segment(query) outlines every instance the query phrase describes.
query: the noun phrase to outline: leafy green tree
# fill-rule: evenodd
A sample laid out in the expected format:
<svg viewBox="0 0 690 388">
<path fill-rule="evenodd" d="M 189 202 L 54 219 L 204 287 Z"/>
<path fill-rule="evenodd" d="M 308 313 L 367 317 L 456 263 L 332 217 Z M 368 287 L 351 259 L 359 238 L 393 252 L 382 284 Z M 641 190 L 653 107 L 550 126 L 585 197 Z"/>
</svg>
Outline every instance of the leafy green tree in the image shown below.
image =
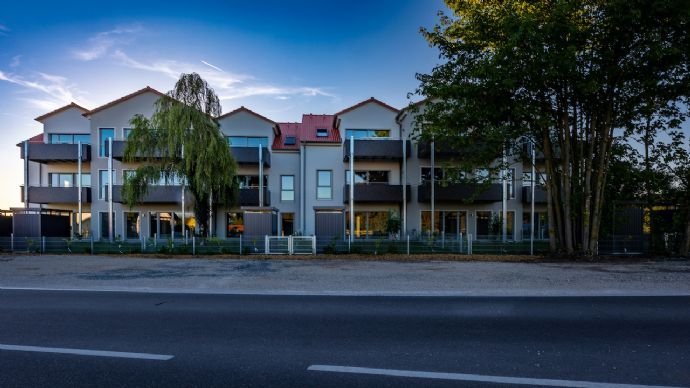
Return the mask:
<svg viewBox="0 0 690 388">
<path fill-rule="evenodd" d="M 126 162 L 135 162 L 140 163 L 134 174 L 128 177 L 124 183 L 123 197 L 131 208 L 145 196 L 151 184 L 162 179 L 180 178 L 185 180 L 187 187 L 193 198 L 196 221 L 210 237 L 213 228 L 208 225 L 211 206 L 215 209 L 219 205 L 229 205 L 234 199 L 234 179 L 237 169 L 237 165 L 215 118 L 222 114 L 219 100 L 212 88 L 196 73 L 181 75 L 174 88 L 159 99 L 156 103 L 153 115 L 149 118 L 139 115 L 134 116 L 131 121 L 133 127 L 125 147 L 124 158 Z"/>
<path fill-rule="evenodd" d="M 523 136 L 530 137 L 544 157 L 551 252 L 592 255 L 597 252 L 606 185 L 616 134 L 630 135 L 629 124 L 651 116 L 660 117 L 667 121 L 683 121 L 683 112 L 676 107 L 688 102 L 690 91 L 690 7 L 686 0 L 484 0 L 445 0 L 453 15 L 440 14 L 440 23 L 431 30 L 421 29 L 431 46 L 439 50 L 442 61 L 430 74 L 418 74 L 419 86 L 416 93 L 429 98 L 415 121 L 423 137 L 434 136 L 437 142 L 462 147 L 477 145 L 468 156 L 472 165 L 493 165 L 505 152 L 519 157 L 518 145 L 505 142 Z"/>
</svg>

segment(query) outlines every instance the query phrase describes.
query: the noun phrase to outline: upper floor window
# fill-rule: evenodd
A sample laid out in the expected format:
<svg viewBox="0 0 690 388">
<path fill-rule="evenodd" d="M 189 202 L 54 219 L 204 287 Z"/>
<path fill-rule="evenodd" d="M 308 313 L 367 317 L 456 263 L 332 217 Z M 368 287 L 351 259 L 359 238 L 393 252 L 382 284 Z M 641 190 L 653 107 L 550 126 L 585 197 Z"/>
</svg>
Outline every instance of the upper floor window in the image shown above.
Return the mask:
<svg viewBox="0 0 690 388">
<path fill-rule="evenodd" d="M 317 170 L 317 199 L 332 199 L 332 170 Z"/>
<path fill-rule="evenodd" d="M 123 128 L 123 139 L 127 140 L 132 131 L 132 128 Z"/>
<path fill-rule="evenodd" d="M 462 171 L 458 169 L 449 168 L 435 167 L 434 170 L 434 179 L 435 183 L 449 184 L 462 182 L 466 178 L 466 174 Z M 421 180 L 423 184 L 431 181 L 431 167 L 421 167 Z"/>
<path fill-rule="evenodd" d="M 267 149 L 268 145 L 268 137 L 262 137 L 240 136 L 228 136 L 227 138 L 228 144 L 232 147 L 257 147 L 261 146 Z"/>
<path fill-rule="evenodd" d="M 294 180 L 294 175 L 281 175 L 281 201 L 293 201 L 295 197 Z"/>
<path fill-rule="evenodd" d="M 104 157 L 108 156 L 108 139 L 114 139 L 114 132 L 115 132 L 114 128 L 99 128 L 99 156 Z"/>
<path fill-rule="evenodd" d="M 83 144 L 90 144 L 90 138 L 91 138 L 89 134 L 49 134 L 49 143 L 54 144 L 77 144 L 80 142 Z"/>
<path fill-rule="evenodd" d="M 77 179 L 78 174 L 74 173 L 49 173 L 49 183 L 51 187 L 77 187 L 78 177 Z M 91 187 L 91 173 L 82 173 L 81 177 L 81 181 L 82 187 Z"/>
<path fill-rule="evenodd" d="M 284 141 L 284 145 L 295 145 L 296 143 L 296 137 L 294 136 L 287 136 Z"/>
<path fill-rule="evenodd" d="M 391 130 L 387 129 L 346 129 L 346 138 L 349 139 L 353 136 L 355 139 L 366 138 L 389 138 Z"/>
<path fill-rule="evenodd" d="M 328 130 L 325 128 L 317 128 L 316 136 L 319 137 L 327 137 L 328 135 Z"/>
<path fill-rule="evenodd" d="M 235 179 L 238 183 L 239 189 L 248 188 L 258 188 L 260 180 L 258 175 L 236 175 Z M 268 186 L 268 175 L 264 174 L 263 177 L 263 186 L 266 187 Z"/>
<path fill-rule="evenodd" d="M 378 183 L 389 184 L 389 171 L 373 171 L 355 170 L 355 177 L 354 175 L 355 184 L 363 184 Z M 350 171 L 346 169 L 345 180 L 346 178 L 345 184 L 350 184 L 351 180 L 350 175 Z"/>
</svg>

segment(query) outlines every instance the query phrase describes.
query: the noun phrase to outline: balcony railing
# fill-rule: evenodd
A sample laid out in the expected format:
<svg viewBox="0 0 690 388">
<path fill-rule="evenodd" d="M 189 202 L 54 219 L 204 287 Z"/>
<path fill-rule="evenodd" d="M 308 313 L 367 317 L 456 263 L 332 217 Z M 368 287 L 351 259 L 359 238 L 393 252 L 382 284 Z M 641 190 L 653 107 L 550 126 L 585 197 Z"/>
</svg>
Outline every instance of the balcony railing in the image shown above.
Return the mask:
<svg viewBox="0 0 690 388">
<path fill-rule="evenodd" d="M 547 192 L 543 186 L 537 185 L 535 188 L 535 203 L 543 204 L 547 202 Z M 522 189 L 522 203 L 531 203 L 531 186 L 523 186 Z"/>
<path fill-rule="evenodd" d="M 79 153 L 78 144 L 58 144 L 36 143 L 29 143 L 28 148 L 28 159 L 33 162 L 44 163 L 73 162 L 77 162 Z M 82 144 L 82 162 L 87 162 L 91 160 L 91 146 L 88 144 Z M 24 148 L 22 145 L 20 153 L 22 159 L 24 159 Z"/>
<path fill-rule="evenodd" d="M 259 188 L 243 188 L 239 190 L 239 206 L 259 206 Z M 263 206 L 270 206 L 270 191 L 264 187 Z"/>
<path fill-rule="evenodd" d="M 502 200 L 502 184 L 491 184 L 486 187 L 480 184 L 464 183 L 455 183 L 444 186 L 436 182 L 434 193 L 435 202 L 494 202 Z M 418 202 L 427 203 L 431 202 L 431 183 L 424 183 L 418 187 Z"/>
<path fill-rule="evenodd" d="M 355 184 L 354 189 L 354 199 L 356 203 L 403 203 L 403 185 L 375 184 Z M 345 185 L 343 197 L 346 204 L 349 200 L 349 189 L 350 185 Z M 406 186 L 407 201 L 410 201 L 410 185 Z"/>
<path fill-rule="evenodd" d="M 44 204 L 55 203 L 78 203 L 79 192 L 77 187 L 56 187 L 34 186 L 28 186 L 28 198 L 30 203 Z M 91 187 L 82 187 L 82 203 L 91 203 Z M 24 202 L 24 187 L 20 185 L 21 192 L 19 201 Z"/>
<path fill-rule="evenodd" d="M 435 156 L 436 158 L 443 159 L 460 157 L 465 151 L 449 146 L 444 143 L 439 142 L 435 142 L 434 146 Z M 418 158 L 423 159 L 430 159 L 431 153 L 431 141 L 421 140 L 417 144 L 417 154 Z"/>
<path fill-rule="evenodd" d="M 355 139 L 354 150 L 354 154 L 355 160 L 403 160 L 403 140 L 369 139 Z M 350 140 L 346 139 L 343 144 L 343 161 L 349 161 L 350 153 Z M 410 158 L 411 145 L 409 140 L 405 140 L 406 154 L 407 158 Z"/>
<path fill-rule="evenodd" d="M 140 203 L 148 204 L 151 203 L 181 203 L 182 199 L 181 191 L 183 187 L 178 185 L 172 186 L 165 186 L 149 185 L 146 195 L 140 200 Z M 122 185 L 113 185 L 113 202 L 123 203 L 124 201 L 122 194 Z M 108 199 L 106 193 L 104 201 Z M 105 189 L 107 193 L 107 187 Z"/>
<path fill-rule="evenodd" d="M 259 152 L 257 147 L 230 147 L 233 156 L 238 164 L 243 165 L 259 165 Z M 264 167 L 270 167 L 270 153 L 267 147 L 262 147 L 262 159 Z"/>
</svg>

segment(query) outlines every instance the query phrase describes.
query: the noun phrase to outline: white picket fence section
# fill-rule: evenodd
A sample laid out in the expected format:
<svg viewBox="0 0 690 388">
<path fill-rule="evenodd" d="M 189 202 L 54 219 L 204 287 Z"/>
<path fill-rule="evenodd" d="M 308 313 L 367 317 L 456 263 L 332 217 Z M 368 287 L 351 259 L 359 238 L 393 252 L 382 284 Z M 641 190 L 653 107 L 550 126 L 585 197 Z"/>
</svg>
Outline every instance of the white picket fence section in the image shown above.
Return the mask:
<svg viewBox="0 0 690 388">
<path fill-rule="evenodd" d="M 316 254 L 316 238 L 313 236 L 265 236 L 265 254 L 286 254 L 290 255 L 295 254 Z"/>
</svg>

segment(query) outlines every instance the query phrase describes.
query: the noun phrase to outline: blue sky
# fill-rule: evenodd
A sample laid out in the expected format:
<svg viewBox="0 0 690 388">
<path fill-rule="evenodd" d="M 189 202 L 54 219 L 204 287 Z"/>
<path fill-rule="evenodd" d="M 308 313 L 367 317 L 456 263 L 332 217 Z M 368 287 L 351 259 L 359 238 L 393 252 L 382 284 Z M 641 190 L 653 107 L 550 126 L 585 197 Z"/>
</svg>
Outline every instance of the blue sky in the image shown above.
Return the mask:
<svg viewBox="0 0 690 388">
<path fill-rule="evenodd" d="M 226 112 L 243 105 L 277 121 L 299 121 L 302 113 L 334 113 L 372 95 L 398 108 L 408 104 L 407 94 L 416 88 L 415 72 L 429 72 L 438 61 L 437 52 L 428 46 L 418 31 L 421 26 L 432 27 L 437 20 L 437 12 L 446 8 L 441 0 L 309 1 L 231 1 L 180 3 L 123 0 L 101 4 L 97 2 L 19 2 L 3 6 L 0 21 L 0 117 L 2 136 L 0 154 L 5 156 L 0 189 L 0 209 L 19 205 L 19 186 L 23 180 L 22 164 L 15 143 L 41 132 L 41 125 L 33 118 L 73 101 L 87 108 L 93 108 L 149 85 L 162 91 L 170 90 L 180 73 L 197 71 L 215 88 Z"/>
</svg>

